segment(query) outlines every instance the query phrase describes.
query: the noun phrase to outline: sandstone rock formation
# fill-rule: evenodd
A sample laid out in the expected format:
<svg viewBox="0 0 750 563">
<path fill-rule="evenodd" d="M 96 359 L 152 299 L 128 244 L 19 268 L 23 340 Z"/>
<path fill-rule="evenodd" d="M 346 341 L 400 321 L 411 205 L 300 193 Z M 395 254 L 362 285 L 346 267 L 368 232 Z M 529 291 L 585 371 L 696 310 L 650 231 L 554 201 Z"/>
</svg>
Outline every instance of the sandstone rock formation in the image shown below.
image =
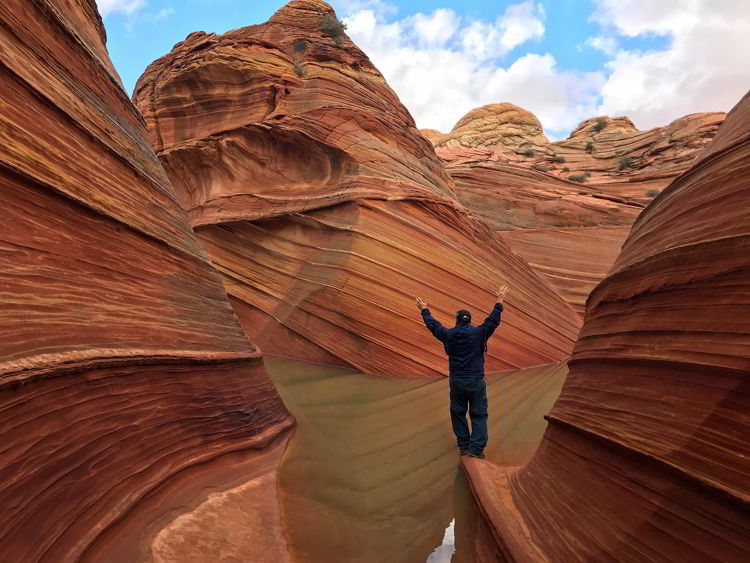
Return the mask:
<svg viewBox="0 0 750 563">
<path fill-rule="evenodd" d="M 185 509 L 208 490 L 221 487 L 230 472 L 239 479 L 266 445 L 283 435 L 293 422 L 265 372 L 259 352 L 246 338 L 231 309 L 220 278 L 202 250 L 147 139 L 143 120 L 123 90 L 106 52 L 104 29 L 93 0 L 11 0 L 0 4 L 0 250 L 0 428 L 3 438 L 0 459 L 0 552 L 4 561 L 135 560 L 147 537 L 165 514 Z"/>
<path fill-rule="evenodd" d="M 431 129 L 420 129 L 419 131 L 422 135 L 424 137 L 428 140 L 434 144 L 434 140 L 444 135 L 445 134 L 437 130 Z"/>
<path fill-rule="evenodd" d="M 508 163 L 527 168 L 535 168 L 564 179 L 587 174 L 586 183 L 596 185 L 599 192 L 643 205 L 653 198 L 648 192 L 662 189 L 688 168 L 699 153 L 714 137 L 726 114 L 719 112 L 691 114 L 678 119 L 666 126 L 640 132 L 628 117 L 599 116 L 585 120 L 565 140 L 551 143 L 544 137 L 542 126 L 533 114 L 522 108 L 506 103 L 492 105 L 472 110 L 458 122 L 451 133 L 445 135 L 427 129 L 422 132 L 436 148 L 437 154 L 450 166 L 495 162 Z"/>
<path fill-rule="evenodd" d="M 693 114 L 676 120 L 668 126 L 640 132 L 628 117 L 599 116 L 583 121 L 564 142 L 549 143 L 543 135 L 541 124 L 530 112 L 511 104 L 495 104 L 474 110 L 459 121 L 453 131 L 446 135 L 428 129 L 421 132 L 434 145 L 454 181 L 457 198 L 496 231 L 531 230 L 525 233 L 509 233 L 502 237 L 568 300 L 581 314 L 588 293 L 604 277 L 615 258 L 629 226 L 644 206 L 672 180 L 685 170 L 715 134 L 725 115 L 721 113 Z M 586 226 L 585 236 L 580 230 Z"/>
<path fill-rule="evenodd" d="M 536 269 L 579 313 L 583 314 L 587 297 L 593 289 L 608 273 L 629 231 L 629 227 L 575 227 L 570 228 L 520 229 L 503 233 L 503 237 L 512 250 L 528 261 L 529 265 Z"/>
<path fill-rule="evenodd" d="M 447 167 L 456 182 L 455 190 L 459 200 L 478 215 L 492 228 L 500 232 L 503 239 L 543 277 L 581 314 L 590 290 L 607 274 L 631 225 L 641 209 L 640 205 L 602 192 L 597 186 L 573 183 L 536 170 L 497 162 L 470 162 Z"/>
<path fill-rule="evenodd" d="M 589 182 L 599 184 L 604 192 L 638 202 L 646 203 L 653 197 L 647 193 L 651 190 L 661 190 L 690 167 L 694 160 L 714 137 L 726 114 L 720 112 L 692 114 L 682 117 L 663 127 L 640 132 L 627 117 L 610 118 L 606 116 L 583 121 L 571 134 L 569 138 L 554 144 L 556 157 L 565 159 L 564 163 L 547 162 L 540 164 L 559 171 L 561 165 L 569 168 L 569 172 L 564 174 L 574 175 L 590 172 Z M 601 120 L 605 126 L 597 132 L 597 123 Z"/>
<path fill-rule="evenodd" d="M 630 226 L 641 210 L 641 206 L 603 193 L 595 186 L 566 181 L 536 170 L 497 162 L 475 162 L 458 165 L 451 165 L 447 169 L 455 180 L 455 191 L 458 199 L 496 231 L 561 227 Z"/>
<path fill-rule="evenodd" d="M 528 527 L 535 548 L 549 561 L 746 561 L 750 548 L 750 417 L 750 214 L 750 96 L 746 96 L 728 115 L 713 141 L 688 171 L 675 180 L 638 218 L 609 276 L 593 291 L 587 306 L 585 321 L 570 364 L 570 372 L 561 395 L 548 417 L 550 425 L 533 461 L 509 477 L 515 518 L 506 528 L 518 530 L 518 521 Z M 516 542 L 518 559 L 530 556 L 522 543 Z"/>
<path fill-rule="evenodd" d="M 344 34 L 335 39 L 321 32 L 321 19 L 334 11 L 319 0 L 295 0 L 280 10 L 265 24 L 239 29 L 220 35 L 193 33 L 170 53 L 152 64 L 138 82 L 133 96 L 147 121 L 151 140 L 202 243 L 223 275 L 233 306 L 250 337 L 267 353 L 350 366 L 371 374 L 434 375 L 446 372 L 446 359 L 422 325 L 414 305 L 414 296 L 422 294 L 442 321 L 451 322 L 456 310 L 467 305 L 477 317 L 486 314 L 494 301 L 492 290 L 504 278 L 514 287 L 504 319 L 506 345 L 502 352 L 491 351 L 487 367 L 495 370 L 547 363 L 565 358 L 578 331 L 578 316 L 503 242 L 456 201 L 453 182 L 409 114 L 369 60 Z"/>
<path fill-rule="evenodd" d="M 510 103 L 489 104 L 472 110 L 457 122 L 449 134 L 437 135 L 430 132 L 426 137 L 435 145 L 438 156 L 449 162 L 472 155 L 479 155 L 486 160 L 512 161 L 534 157 L 537 151 L 546 152 L 550 144 L 544 134 L 542 125 L 533 113 Z"/>
</svg>

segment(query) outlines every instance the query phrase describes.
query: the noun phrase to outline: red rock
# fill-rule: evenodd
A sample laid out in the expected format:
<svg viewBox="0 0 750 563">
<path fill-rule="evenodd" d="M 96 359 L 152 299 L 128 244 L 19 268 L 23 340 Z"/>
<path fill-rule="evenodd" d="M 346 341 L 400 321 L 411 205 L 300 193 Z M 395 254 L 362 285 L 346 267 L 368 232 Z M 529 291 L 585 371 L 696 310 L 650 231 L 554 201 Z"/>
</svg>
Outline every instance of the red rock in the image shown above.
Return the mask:
<svg viewBox="0 0 750 563">
<path fill-rule="evenodd" d="M 629 231 L 628 227 L 581 227 L 571 228 L 520 229 L 503 233 L 502 237 L 508 243 L 512 250 L 528 261 L 529 265 L 536 269 L 579 313 L 583 314 L 587 297 L 593 289 L 608 273 Z"/>
<path fill-rule="evenodd" d="M 0 428 L 3 438 L 0 460 L 0 552 L 6 561 L 70 561 L 87 558 L 101 543 L 129 537 L 128 549 L 136 552 L 161 518 L 211 489 L 223 487 L 231 465 L 251 459 L 273 441 L 283 440 L 292 421 L 267 376 L 259 350 L 249 343 L 229 305 L 221 280 L 194 236 L 166 175 L 149 144 L 143 120 L 123 90 L 106 52 L 104 28 L 92 0 L 22 2 L 11 0 L 0 5 L 2 57 L 0 99 L 0 343 Z M 116 562 L 122 552 L 114 549 L 104 559 Z"/>
<path fill-rule="evenodd" d="M 535 230 L 526 234 L 516 233 L 503 237 L 580 313 L 588 293 L 606 274 L 618 252 L 626 231 L 642 208 L 673 179 L 685 170 L 715 134 L 725 115 L 721 113 L 694 114 L 678 119 L 668 126 L 640 132 L 627 117 L 600 116 L 583 121 L 567 140 L 549 144 L 544 136 L 541 125 L 533 114 L 512 104 L 495 104 L 474 110 L 461 119 L 449 135 L 426 133 L 455 182 L 455 192 L 461 202 L 498 231 Z M 584 244 L 597 238 L 592 230 L 583 239 L 575 233 L 561 233 L 558 242 L 551 233 L 550 228 L 606 227 L 598 244 Z M 623 227 L 621 231 L 612 231 L 609 227 Z"/>
<path fill-rule="evenodd" d="M 416 295 L 424 297 L 441 320 L 451 322 L 456 310 L 466 306 L 478 317 L 487 313 L 494 302 L 493 289 L 505 278 L 513 287 L 504 321 L 504 350 L 489 354 L 489 369 L 502 369 L 547 363 L 566 358 L 578 329 L 577 315 L 531 268 L 455 199 L 454 185 L 430 144 L 416 129 L 414 121 L 365 54 L 342 35 L 339 43 L 320 32 L 321 17 L 334 13 L 325 2 L 296 0 L 281 9 L 265 24 L 235 30 L 222 35 L 193 34 L 149 67 L 136 86 L 134 97 L 149 126 L 150 137 L 202 244 L 223 276 L 235 309 L 249 336 L 268 353 L 351 366 L 368 373 L 395 375 L 434 375 L 446 373 L 446 358 L 422 324 L 413 302 Z"/>
<path fill-rule="evenodd" d="M 750 548 L 750 417 L 750 214 L 750 97 L 746 96 L 728 115 L 713 141 L 688 171 L 679 177 L 639 216 L 609 276 L 592 292 L 565 386 L 548 419 L 550 424 L 536 456 L 510 479 L 515 507 L 529 528 L 532 540 L 550 561 L 589 560 L 642 561 L 746 561 Z"/>
<path fill-rule="evenodd" d="M 451 165 L 447 168 L 456 183 L 455 191 L 461 203 L 478 215 L 495 231 L 563 227 L 630 226 L 642 208 L 639 204 L 628 203 L 617 197 L 609 197 L 595 186 L 566 181 L 540 171 L 502 163 L 477 161 L 469 163 Z"/>
<path fill-rule="evenodd" d="M 674 179 L 688 169 L 714 137 L 726 114 L 720 112 L 692 114 L 682 117 L 665 126 L 643 131 L 638 131 L 627 117 L 610 118 L 606 116 L 585 121 L 566 140 L 555 143 L 556 154 L 563 158 L 572 175 L 588 171 L 592 174 L 589 181 L 598 184 L 603 192 L 620 196 L 631 201 L 646 203 L 653 198 L 647 192 L 664 188 Z M 605 119 L 605 126 L 599 133 L 592 129 L 598 119 Z M 587 142 L 592 144 L 592 151 L 586 152 Z"/>
</svg>

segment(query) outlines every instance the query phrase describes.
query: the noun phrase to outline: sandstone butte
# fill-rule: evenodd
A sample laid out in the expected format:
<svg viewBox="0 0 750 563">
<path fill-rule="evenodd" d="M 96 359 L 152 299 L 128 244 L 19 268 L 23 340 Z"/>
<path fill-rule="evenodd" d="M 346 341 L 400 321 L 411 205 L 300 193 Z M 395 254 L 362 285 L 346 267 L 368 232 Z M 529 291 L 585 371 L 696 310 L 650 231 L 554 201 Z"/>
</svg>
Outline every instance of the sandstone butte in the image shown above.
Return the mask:
<svg viewBox="0 0 750 563">
<path fill-rule="evenodd" d="M 487 464 L 469 463 L 467 468 L 473 487 L 494 530 L 499 550 L 515 561 L 697 561 L 746 562 L 750 546 L 750 304 L 750 95 L 746 95 L 727 117 L 709 147 L 638 217 L 608 277 L 592 292 L 587 305 L 584 324 L 569 365 L 570 371 L 562 393 L 548 417 L 549 425 L 538 451 L 529 463 L 516 471 Z"/>
<path fill-rule="evenodd" d="M 565 141 L 551 143 L 544 137 L 541 122 L 530 112 L 511 103 L 487 105 L 471 111 L 446 135 L 432 129 L 421 133 L 433 143 L 455 182 L 455 191 L 459 200 L 497 231 L 503 231 L 502 238 L 549 282 L 579 313 L 583 313 L 586 298 L 595 285 L 606 276 L 633 221 L 654 194 L 687 169 L 698 153 L 710 142 L 724 118 L 724 113 L 693 114 L 676 120 L 668 126 L 640 132 L 627 117 L 596 117 L 583 121 Z"/>
<path fill-rule="evenodd" d="M 271 474 L 293 421 L 268 378 L 258 349 L 249 343 L 229 304 L 221 280 L 197 240 L 148 141 L 143 119 L 128 97 L 108 57 L 104 28 L 93 0 L 9 0 L 0 4 L 0 74 L 0 363 L 0 554 L 3 561 L 135 561 L 142 555 L 148 537 L 177 513 L 188 510 L 213 490 Z M 270 520 L 255 528 L 261 545 L 270 543 L 275 524 Z M 273 477 L 264 491 L 275 496 Z"/>
<path fill-rule="evenodd" d="M 533 366 L 566 359 L 581 325 L 578 315 L 541 278 L 494 233 L 455 199 L 454 183 L 409 114 L 369 59 L 343 33 L 337 40 L 321 32 L 321 19 L 334 12 L 326 3 L 314 0 L 296 0 L 282 8 L 266 23 L 219 34 L 193 33 L 149 67 L 137 83 L 133 97 L 146 121 L 152 143 L 201 242 L 222 275 L 234 309 L 250 338 L 267 353 L 351 367 L 375 375 L 415 376 L 444 374 L 447 367 L 443 353 L 422 325 L 413 298 L 422 295 L 440 320 L 451 323 L 456 310 L 467 306 L 480 321 L 494 304 L 493 290 L 505 279 L 512 288 L 504 318 L 505 344 L 488 352 L 488 370 Z"/>
</svg>

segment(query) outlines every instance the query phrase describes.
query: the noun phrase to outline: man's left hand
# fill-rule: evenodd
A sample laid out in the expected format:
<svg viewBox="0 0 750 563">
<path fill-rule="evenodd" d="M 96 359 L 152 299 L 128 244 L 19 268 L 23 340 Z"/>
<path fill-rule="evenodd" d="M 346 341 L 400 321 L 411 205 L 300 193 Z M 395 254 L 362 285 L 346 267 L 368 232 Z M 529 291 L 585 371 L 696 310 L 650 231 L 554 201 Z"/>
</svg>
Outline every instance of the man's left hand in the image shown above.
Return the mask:
<svg viewBox="0 0 750 563">
<path fill-rule="evenodd" d="M 418 307 L 420 311 L 426 308 L 427 308 L 427 303 L 422 299 L 418 297 L 416 299 L 417 308 Z"/>
</svg>

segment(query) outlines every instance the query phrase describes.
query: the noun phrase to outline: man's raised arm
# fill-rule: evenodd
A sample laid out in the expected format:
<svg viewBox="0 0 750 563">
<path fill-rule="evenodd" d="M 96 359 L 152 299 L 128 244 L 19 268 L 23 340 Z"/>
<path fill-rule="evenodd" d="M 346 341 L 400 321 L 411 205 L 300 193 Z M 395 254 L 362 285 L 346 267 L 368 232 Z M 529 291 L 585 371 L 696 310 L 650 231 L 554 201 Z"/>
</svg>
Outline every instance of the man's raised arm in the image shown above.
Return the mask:
<svg viewBox="0 0 750 563">
<path fill-rule="evenodd" d="M 501 322 L 501 314 L 504 309 L 503 301 L 508 291 L 508 287 L 504 285 L 497 291 L 497 301 L 492 311 L 482 324 L 485 332 L 485 342 L 490 338 Z"/>
<path fill-rule="evenodd" d="M 432 334 L 442 342 L 444 342 L 448 332 L 441 324 L 440 322 L 433 318 L 429 310 L 425 301 L 420 298 L 416 298 L 416 303 L 421 312 L 423 320 L 425 324 Z"/>
</svg>

